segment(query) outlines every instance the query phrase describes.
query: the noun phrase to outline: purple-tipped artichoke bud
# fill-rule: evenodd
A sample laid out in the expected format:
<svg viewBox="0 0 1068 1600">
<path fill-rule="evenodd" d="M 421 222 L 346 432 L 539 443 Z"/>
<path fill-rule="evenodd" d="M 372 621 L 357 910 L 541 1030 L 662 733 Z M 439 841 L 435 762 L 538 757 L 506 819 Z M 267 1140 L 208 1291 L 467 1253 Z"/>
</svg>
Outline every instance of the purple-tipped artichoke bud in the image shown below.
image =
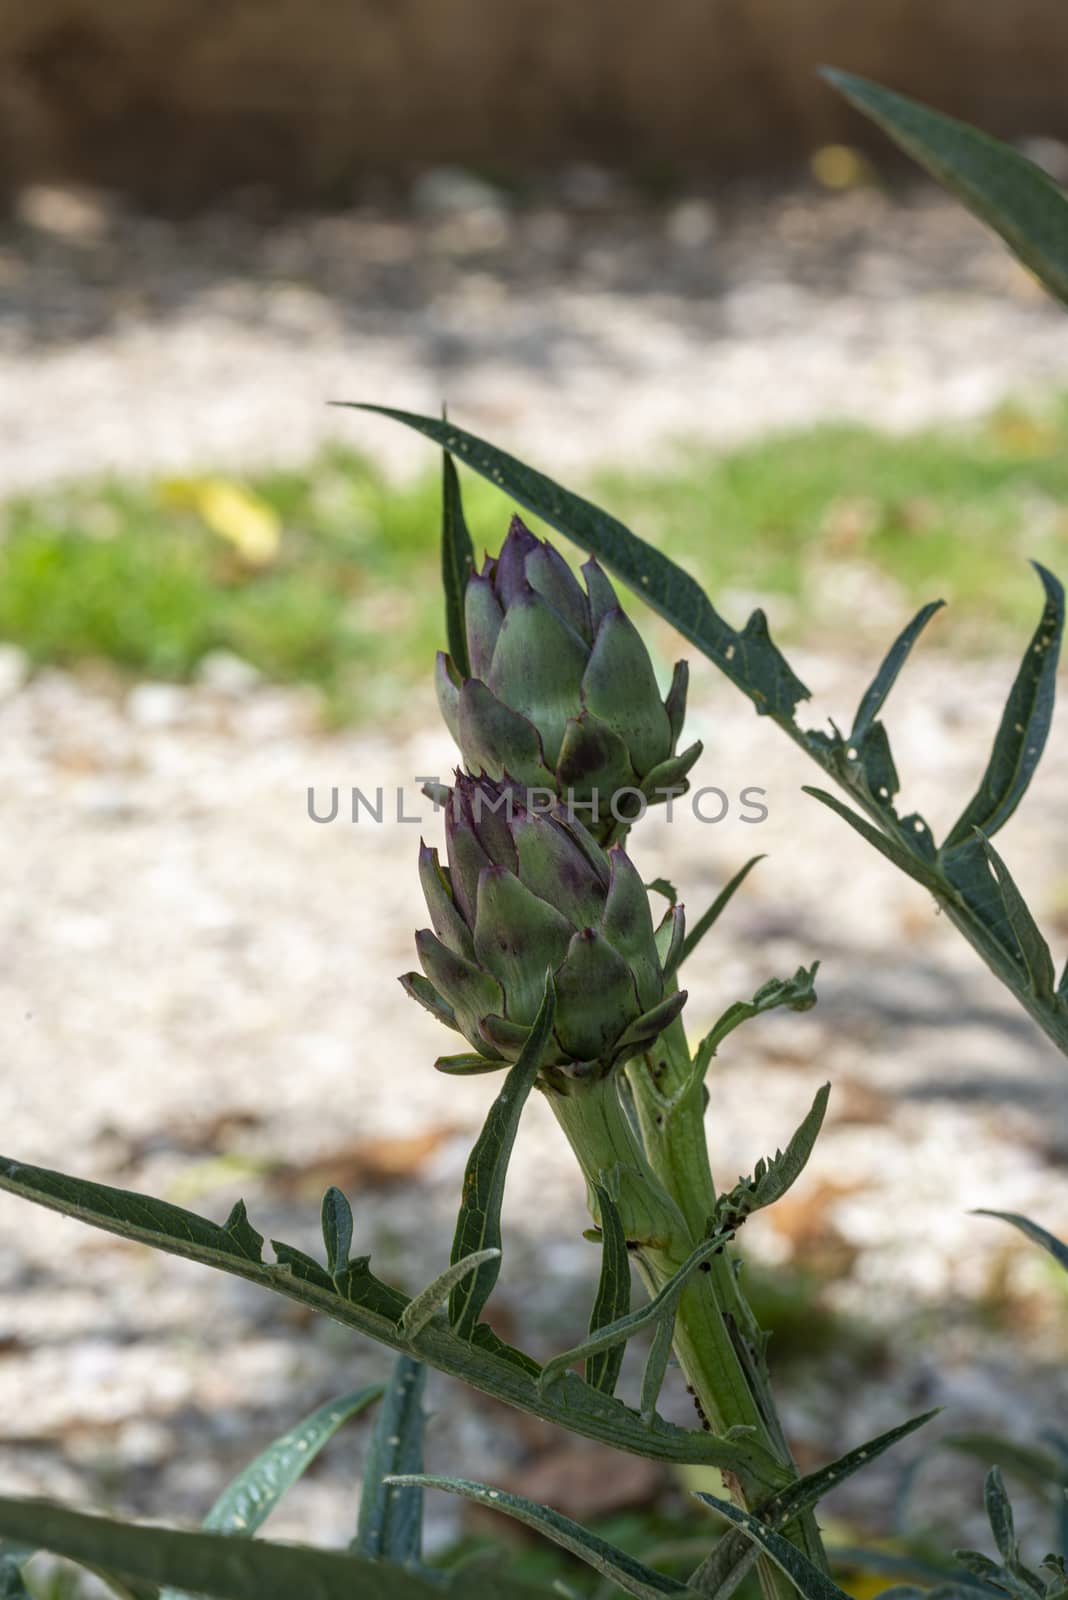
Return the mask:
<svg viewBox="0 0 1068 1600">
<path fill-rule="evenodd" d="M 551 544 L 537 539 L 516 516 L 500 553 L 469 579 L 465 597 L 465 622 L 471 676 L 465 679 L 447 654 L 437 656 L 437 688 L 440 707 L 469 772 L 555 793 L 602 843 L 646 806 L 686 792 L 686 775 L 702 751 L 699 742 L 676 754 L 685 714 L 687 666 L 678 662 L 667 699 L 662 701 L 649 655 L 638 632 L 620 608 L 613 586 L 594 558 L 583 566 L 584 587 Z"/>
<path fill-rule="evenodd" d="M 423 843 L 420 850 L 420 875 L 432 926 L 415 935 L 422 973 L 409 973 L 401 980 L 406 989 L 442 1021 L 465 1036 L 476 1054 L 440 1060 L 444 1070 L 486 1070 L 518 1060 L 542 1002 L 547 972 L 553 975 L 557 1003 L 552 1042 L 543 1066 L 581 1074 L 609 1071 L 614 1064 L 647 1049 L 680 1011 L 686 998 L 665 976 L 675 962 L 683 934 L 683 908 L 674 906 L 655 932 L 647 893 L 633 864 L 618 844 L 606 850 L 557 801 L 532 808 L 526 790 L 512 783 L 458 773 L 445 810 L 447 866 Z"/>
</svg>

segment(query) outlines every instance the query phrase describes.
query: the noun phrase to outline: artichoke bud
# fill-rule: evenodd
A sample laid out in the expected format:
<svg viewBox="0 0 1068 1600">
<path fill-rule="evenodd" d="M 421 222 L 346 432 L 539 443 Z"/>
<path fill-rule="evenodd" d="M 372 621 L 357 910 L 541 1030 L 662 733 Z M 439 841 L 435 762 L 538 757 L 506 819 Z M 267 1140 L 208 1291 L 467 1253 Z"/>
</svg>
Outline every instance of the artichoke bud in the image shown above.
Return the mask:
<svg viewBox="0 0 1068 1600">
<path fill-rule="evenodd" d="M 552 545 L 535 537 L 516 516 L 500 553 L 469 579 L 465 595 L 465 622 L 471 677 L 464 679 L 449 656 L 438 654 L 437 689 L 440 707 L 469 772 L 555 793 L 603 843 L 618 825 L 640 815 L 645 806 L 686 791 L 686 775 L 702 751 L 699 742 L 676 754 L 685 714 L 687 667 L 679 662 L 666 701 L 661 699 L 649 655 L 638 632 L 621 609 L 610 580 L 592 557 L 583 567 L 584 588 Z"/>
<path fill-rule="evenodd" d="M 543 1067 L 581 1076 L 607 1073 L 615 1064 L 648 1048 L 680 1011 L 686 998 L 664 977 L 676 958 L 683 932 L 683 908 L 674 906 L 655 931 L 647 893 L 633 864 L 618 844 L 606 850 L 555 800 L 533 808 L 527 791 L 516 784 L 458 774 L 445 808 L 447 865 L 424 843 L 420 849 L 420 875 L 432 926 L 415 935 L 422 971 L 401 978 L 405 988 L 443 1022 L 465 1036 L 476 1054 L 441 1059 L 440 1068 L 455 1071 L 489 1070 L 518 1060 L 542 1001 L 547 971 L 553 974 L 556 993 L 555 1031 Z"/>
</svg>

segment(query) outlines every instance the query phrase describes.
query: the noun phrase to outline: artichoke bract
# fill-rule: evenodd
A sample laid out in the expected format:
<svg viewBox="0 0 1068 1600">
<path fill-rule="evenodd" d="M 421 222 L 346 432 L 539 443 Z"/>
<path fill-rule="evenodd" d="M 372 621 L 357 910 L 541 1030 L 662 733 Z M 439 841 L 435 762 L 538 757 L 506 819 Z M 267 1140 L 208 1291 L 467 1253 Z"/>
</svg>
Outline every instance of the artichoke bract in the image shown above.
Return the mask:
<svg viewBox="0 0 1068 1600">
<path fill-rule="evenodd" d="M 459 773 L 446 803 L 447 866 L 435 850 L 420 844 L 420 876 L 433 927 L 415 935 L 422 972 L 405 974 L 401 984 L 440 1020 L 466 1037 L 476 1054 L 442 1058 L 436 1065 L 447 1071 L 489 1070 L 517 1060 L 543 999 L 547 971 L 553 974 L 556 993 L 555 1029 L 543 1066 L 582 1076 L 608 1072 L 615 1063 L 648 1048 L 681 1009 L 686 997 L 665 979 L 677 960 L 684 932 L 682 907 L 672 907 L 655 933 L 648 897 L 637 870 L 618 844 L 606 850 L 556 802 L 544 809 L 528 807 L 518 786 Z"/>
<path fill-rule="evenodd" d="M 516 516 L 500 552 L 469 578 L 465 594 L 465 630 L 472 676 L 464 678 L 450 656 L 439 652 L 436 683 L 440 709 L 470 772 L 558 794 L 602 842 L 650 805 L 686 790 L 685 777 L 702 751 L 698 742 L 676 755 L 684 718 L 688 676 L 686 663 L 678 662 L 666 701 L 661 699 L 650 658 L 639 633 L 621 609 L 610 580 L 592 557 L 583 567 L 584 589 L 553 545 L 536 538 Z"/>
</svg>

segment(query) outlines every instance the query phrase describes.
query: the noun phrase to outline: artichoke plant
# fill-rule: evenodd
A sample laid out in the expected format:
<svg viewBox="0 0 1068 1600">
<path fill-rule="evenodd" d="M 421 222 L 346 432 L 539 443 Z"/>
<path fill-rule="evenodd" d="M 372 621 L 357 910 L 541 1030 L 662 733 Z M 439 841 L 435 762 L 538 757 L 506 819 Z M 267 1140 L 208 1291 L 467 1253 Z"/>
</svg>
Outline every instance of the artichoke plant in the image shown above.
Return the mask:
<svg viewBox="0 0 1068 1600">
<path fill-rule="evenodd" d="M 498 557 L 486 559 L 481 573 L 471 573 L 465 592 L 465 628 L 471 672 L 467 679 L 444 651 L 438 655 L 437 688 L 440 707 L 469 772 L 552 792 L 564 799 L 603 844 L 649 805 L 686 790 L 685 777 L 702 751 L 699 742 L 676 754 L 684 718 L 688 676 L 686 663 L 678 662 L 666 701 L 660 697 L 649 655 L 637 630 L 622 611 L 611 583 L 594 558 L 582 566 L 585 590 L 550 542 L 538 540 L 516 516 Z"/>
<path fill-rule="evenodd" d="M 519 786 L 458 773 L 446 806 L 447 867 L 435 851 L 421 844 L 420 875 L 433 927 L 415 935 L 423 974 L 409 973 L 400 981 L 440 1020 L 466 1037 L 476 1054 L 442 1058 L 436 1065 L 448 1071 L 490 1070 L 518 1059 L 542 1001 L 547 970 L 553 974 L 557 996 L 553 1042 L 543 1065 L 580 1077 L 607 1073 L 615 1063 L 646 1049 L 681 1009 L 686 997 L 668 981 L 685 932 L 682 907 L 672 907 L 655 933 L 646 888 L 621 845 L 605 849 L 557 803 L 543 809 L 529 806 Z"/>
</svg>

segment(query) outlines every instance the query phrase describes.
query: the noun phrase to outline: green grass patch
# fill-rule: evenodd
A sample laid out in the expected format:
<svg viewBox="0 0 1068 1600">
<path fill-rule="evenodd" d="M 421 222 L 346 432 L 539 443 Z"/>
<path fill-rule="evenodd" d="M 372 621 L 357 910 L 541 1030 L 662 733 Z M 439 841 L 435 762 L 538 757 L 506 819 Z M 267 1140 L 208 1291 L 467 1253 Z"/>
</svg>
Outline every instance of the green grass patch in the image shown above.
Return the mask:
<svg viewBox="0 0 1068 1600">
<path fill-rule="evenodd" d="M 143 484 L 108 482 L 13 499 L 0 509 L 0 637 L 24 648 L 33 663 L 72 666 L 103 659 L 136 676 L 191 678 L 207 653 L 225 649 L 246 659 L 271 681 L 315 684 L 338 719 L 392 710 L 425 675 L 442 633 L 438 577 L 439 490 L 437 473 L 397 488 L 354 452 L 330 448 L 302 470 Z M 1025 558 L 1037 557 L 1063 576 L 1068 568 L 1068 399 L 1036 412 L 1005 407 L 979 426 L 888 437 L 870 429 L 837 424 L 777 435 L 726 453 L 680 448 L 655 467 L 604 470 L 582 488 L 694 571 L 731 622 L 740 624 L 750 603 L 765 603 L 781 639 L 840 645 L 853 635 L 869 654 L 923 601 L 941 594 L 954 608 L 940 638 L 965 650 L 1018 639 L 1037 614 L 1038 590 Z M 505 532 L 509 508 L 495 490 L 465 474 L 465 498 L 476 543 L 496 545 Z"/>
</svg>

